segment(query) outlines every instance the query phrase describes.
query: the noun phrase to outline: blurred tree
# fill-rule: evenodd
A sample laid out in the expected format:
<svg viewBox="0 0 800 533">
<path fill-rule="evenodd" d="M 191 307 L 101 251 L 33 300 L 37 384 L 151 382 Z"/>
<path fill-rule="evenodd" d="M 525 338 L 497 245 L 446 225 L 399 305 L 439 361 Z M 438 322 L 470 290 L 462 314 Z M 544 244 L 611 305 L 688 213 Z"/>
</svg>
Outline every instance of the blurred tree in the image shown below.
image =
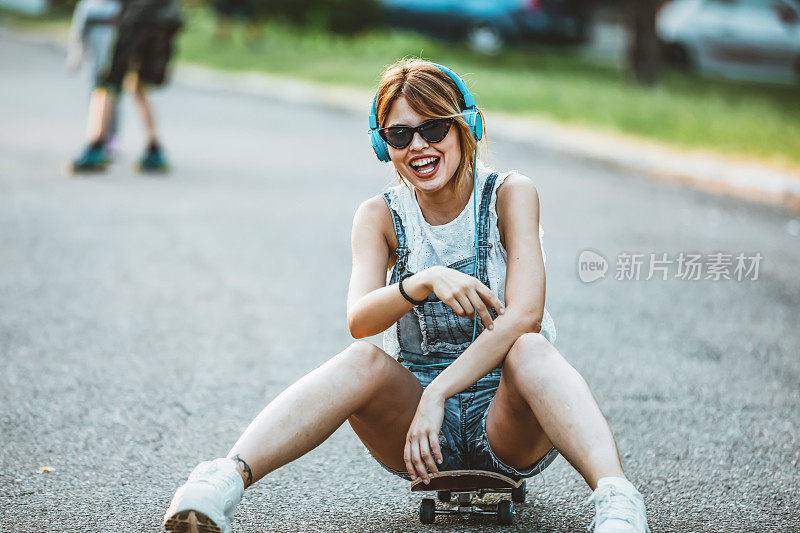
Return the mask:
<svg viewBox="0 0 800 533">
<path fill-rule="evenodd" d="M 628 0 L 629 38 L 627 53 L 627 67 L 632 79 L 641 84 L 649 86 L 655 85 L 659 82 L 660 60 L 660 50 L 655 25 L 656 13 L 661 2 L 660 0 Z"/>
<path fill-rule="evenodd" d="M 79 0 L 50 0 L 49 5 L 49 9 L 51 13 L 71 13 L 78 1 Z"/>
<path fill-rule="evenodd" d="M 317 27 L 324 30 L 345 34 L 353 34 L 366 30 L 382 26 L 384 22 L 383 10 L 378 0 L 255 0 L 257 10 L 260 16 L 271 18 L 282 18 L 295 25 Z"/>
</svg>

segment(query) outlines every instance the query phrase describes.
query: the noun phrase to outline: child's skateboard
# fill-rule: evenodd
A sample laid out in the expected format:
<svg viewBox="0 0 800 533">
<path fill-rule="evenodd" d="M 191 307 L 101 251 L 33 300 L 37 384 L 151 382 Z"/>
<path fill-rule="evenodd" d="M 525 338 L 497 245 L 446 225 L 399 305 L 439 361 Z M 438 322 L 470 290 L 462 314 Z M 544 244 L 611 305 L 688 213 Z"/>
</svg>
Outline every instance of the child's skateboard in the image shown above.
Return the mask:
<svg viewBox="0 0 800 533">
<path fill-rule="evenodd" d="M 446 509 L 437 509 L 435 499 L 423 498 L 419 508 L 420 522 L 428 524 L 433 523 L 436 515 L 459 515 L 466 519 L 471 515 L 496 515 L 499 525 L 512 525 L 514 513 L 513 503 L 524 503 L 527 491 L 524 479 L 517 482 L 501 474 L 479 470 L 453 470 L 440 472 L 436 477 L 432 477 L 429 484 L 425 485 L 421 477 L 411 483 L 411 491 L 436 491 L 439 502 L 451 502 L 454 495 L 457 499 L 457 505 Z M 495 509 L 475 505 L 474 500 L 483 497 L 486 493 L 511 493 L 511 500 L 501 499 Z"/>
</svg>

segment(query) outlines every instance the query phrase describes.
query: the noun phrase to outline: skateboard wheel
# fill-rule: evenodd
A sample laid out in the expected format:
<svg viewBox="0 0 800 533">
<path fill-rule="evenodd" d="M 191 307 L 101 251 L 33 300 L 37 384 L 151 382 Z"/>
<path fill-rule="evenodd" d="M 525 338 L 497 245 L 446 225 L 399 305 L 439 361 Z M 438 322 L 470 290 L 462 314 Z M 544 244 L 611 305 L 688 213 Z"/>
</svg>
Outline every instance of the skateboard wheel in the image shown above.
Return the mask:
<svg viewBox="0 0 800 533">
<path fill-rule="evenodd" d="M 513 508 L 513 503 L 509 500 L 500 500 L 498 503 L 497 513 L 498 519 L 498 523 L 501 525 L 511 525 L 513 522 L 514 511 Z"/>
<path fill-rule="evenodd" d="M 437 497 L 440 502 L 450 502 L 452 499 L 452 495 L 450 491 L 444 490 L 442 491 L 438 491 L 437 493 Z"/>
<path fill-rule="evenodd" d="M 435 515 L 435 500 L 428 498 L 426 498 L 421 501 L 419 509 L 419 516 L 421 523 L 426 524 L 430 524 L 434 523 Z"/>
<path fill-rule="evenodd" d="M 520 486 L 520 487 L 512 489 L 511 495 L 513 503 L 524 503 L 526 499 L 527 490 L 525 480 Z"/>
</svg>

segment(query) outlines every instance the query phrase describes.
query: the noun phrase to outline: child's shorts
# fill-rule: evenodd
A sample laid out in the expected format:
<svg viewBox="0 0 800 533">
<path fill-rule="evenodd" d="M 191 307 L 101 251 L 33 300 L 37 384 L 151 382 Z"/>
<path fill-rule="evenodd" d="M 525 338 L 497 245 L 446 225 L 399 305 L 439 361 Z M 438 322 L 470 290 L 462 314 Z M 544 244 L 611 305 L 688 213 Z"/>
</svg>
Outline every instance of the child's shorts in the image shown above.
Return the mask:
<svg viewBox="0 0 800 533">
<path fill-rule="evenodd" d="M 120 92 L 124 77 L 130 71 L 135 71 L 140 82 L 156 87 L 165 83 L 168 66 L 173 53 L 173 40 L 178 28 L 175 24 L 143 23 L 139 24 L 120 27 L 110 66 L 104 76 L 100 80 L 99 85 L 114 92 Z"/>
</svg>

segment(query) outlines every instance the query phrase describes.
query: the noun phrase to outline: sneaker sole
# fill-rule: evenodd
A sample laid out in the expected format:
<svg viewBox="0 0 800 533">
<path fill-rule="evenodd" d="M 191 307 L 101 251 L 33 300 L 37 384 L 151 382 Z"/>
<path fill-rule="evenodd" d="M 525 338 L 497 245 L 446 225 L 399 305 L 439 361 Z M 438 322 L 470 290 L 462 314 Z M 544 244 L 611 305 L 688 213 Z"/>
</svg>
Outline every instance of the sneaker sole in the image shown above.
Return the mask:
<svg viewBox="0 0 800 533">
<path fill-rule="evenodd" d="M 147 168 L 137 164 L 133 167 L 135 171 L 141 174 L 165 174 L 169 173 L 171 169 L 169 165 L 163 167 L 151 168 Z"/>
<path fill-rule="evenodd" d="M 64 173 L 69 176 L 88 175 L 92 175 L 104 173 L 108 170 L 110 163 L 106 163 L 101 166 L 90 168 L 82 168 L 78 167 L 76 168 L 74 164 L 71 163 L 66 165 L 64 169 Z"/>
<path fill-rule="evenodd" d="M 187 510 L 177 513 L 165 521 L 164 526 L 165 530 L 169 533 L 221 533 L 221 530 L 214 521 L 199 511 L 191 510 Z"/>
</svg>

